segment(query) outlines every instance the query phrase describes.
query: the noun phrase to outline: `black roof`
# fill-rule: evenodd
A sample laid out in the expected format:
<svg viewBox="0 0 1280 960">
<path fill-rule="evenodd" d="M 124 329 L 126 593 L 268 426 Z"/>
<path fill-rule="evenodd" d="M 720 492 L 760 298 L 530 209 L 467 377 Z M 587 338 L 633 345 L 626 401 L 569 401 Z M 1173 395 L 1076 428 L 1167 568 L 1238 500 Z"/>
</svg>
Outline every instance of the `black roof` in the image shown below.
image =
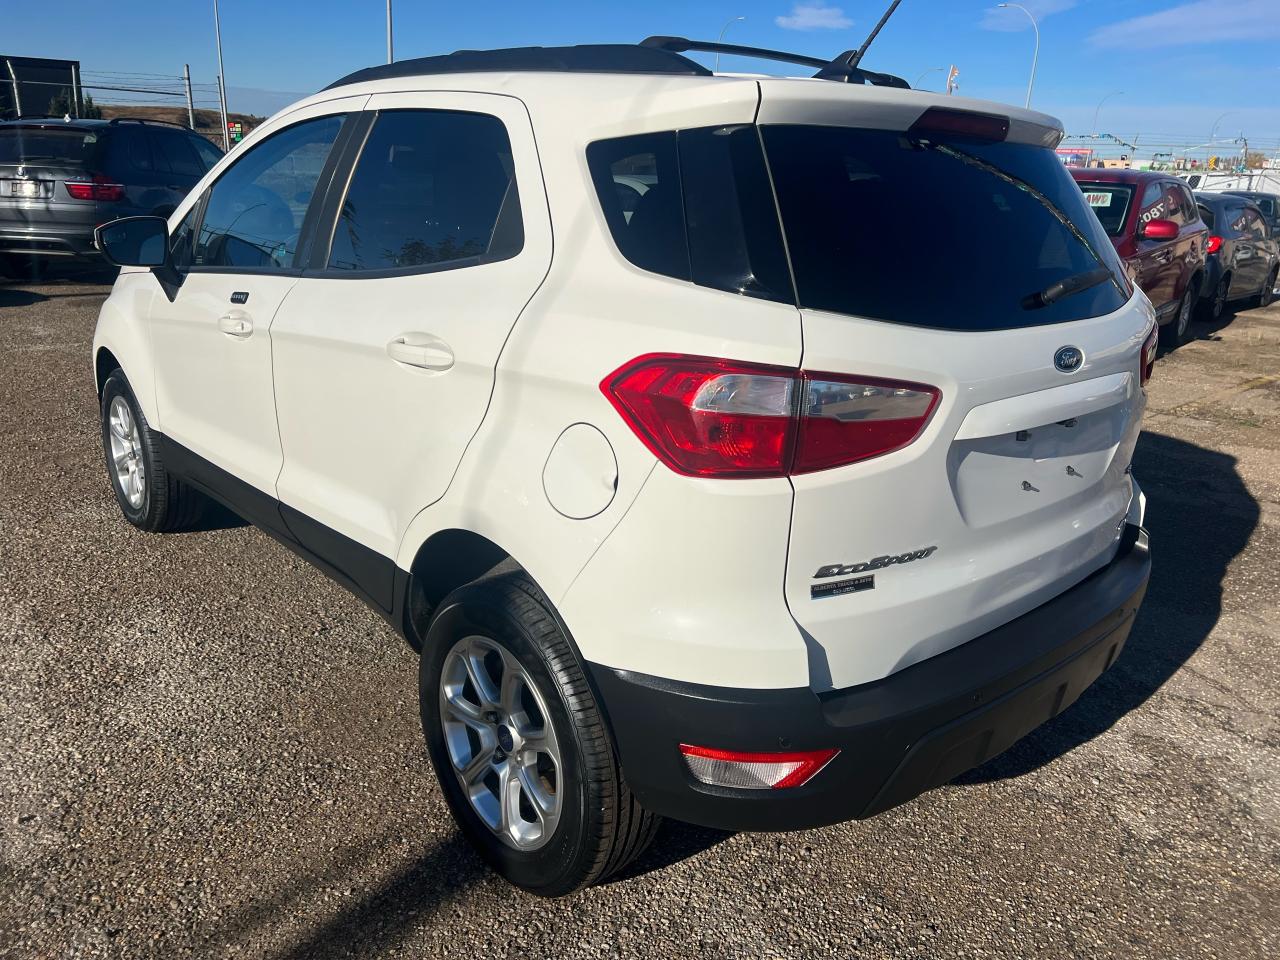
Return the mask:
<svg viewBox="0 0 1280 960">
<path fill-rule="evenodd" d="M 1250 198 L 1273 197 L 1278 195 L 1276 191 L 1250 190 L 1229 190 L 1221 192 L 1236 196 Z"/>
<path fill-rule="evenodd" d="M 1201 190 L 1193 192 L 1197 202 L 1209 207 L 1220 207 L 1227 204 L 1240 205 L 1253 207 L 1252 199 L 1233 191 L 1210 192 Z"/>
<path fill-rule="evenodd" d="M 422 75 L 476 72 L 550 72 L 648 74 L 707 77 L 714 74 L 702 65 L 682 55 L 689 51 L 718 53 L 794 63 L 819 69 L 818 78 L 847 82 L 909 88 L 905 81 L 892 75 L 863 70 L 858 65 L 860 52 L 849 50 L 830 60 L 767 49 L 665 36 L 652 36 L 637 44 L 605 44 L 550 47 L 526 47 L 489 50 L 462 50 L 452 54 L 406 60 L 367 68 L 343 77 L 325 89 L 381 79 Z"/>
<path fill-rule="evenodd" d="M 711 76 L 712 72 L 699 64 L 674 52 L 631 44 L 599 44 L 553 47 L 527 47 L 487 50 L 461 50 L 451 54 L 398 61 L 357 71 L 329 85 L 326 89 L 374 80 L 421 75 L 478 72 L 544 72 L 633 73 L 697 76 Z"/>
</svg>

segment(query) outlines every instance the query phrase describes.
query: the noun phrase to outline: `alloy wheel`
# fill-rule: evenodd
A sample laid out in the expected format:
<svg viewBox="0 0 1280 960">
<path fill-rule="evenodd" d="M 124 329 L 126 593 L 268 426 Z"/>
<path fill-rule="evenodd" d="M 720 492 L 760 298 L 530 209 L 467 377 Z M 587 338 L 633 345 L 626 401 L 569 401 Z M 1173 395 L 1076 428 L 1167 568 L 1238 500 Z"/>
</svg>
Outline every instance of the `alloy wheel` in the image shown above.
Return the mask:
<svg viewBox="0 0 1280 960">
<path fill-rule="evenodd" d="M 122 396 L 117 396 L 112 399 L 109 410 L 109 431 L 112 465 L 118 487 L 131 507 L 137 509 L 142 506 L 146 493 L 146 474 L 138 428 L 130 406 Z"/>
<path fill-rule="evenodd" d="M 439 696 L 444 740 L 452 768 L 474 812 L 485 825 L 508 846 L 521 851 L 535 850 L 551 840 L 562 810 L 562 763 L 560 747 L 546 705 L 530 675 L 511 651 L 492 638 L 472 635 L 459 640 L 446 655 L 441 674 Z"/>
</svg>

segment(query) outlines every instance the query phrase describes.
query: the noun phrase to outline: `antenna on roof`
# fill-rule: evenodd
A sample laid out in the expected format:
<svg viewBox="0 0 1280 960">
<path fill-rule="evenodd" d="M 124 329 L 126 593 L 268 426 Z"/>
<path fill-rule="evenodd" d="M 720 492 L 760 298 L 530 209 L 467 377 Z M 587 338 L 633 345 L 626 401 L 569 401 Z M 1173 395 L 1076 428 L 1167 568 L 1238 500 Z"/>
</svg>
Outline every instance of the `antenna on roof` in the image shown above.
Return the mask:
<svg viewBox="0 0 1280 960">
<path fill-rule="evenodd" d="M 866 39 L 847 64 L 850 68 L 856 68 L 865 54 L 868 48 L 896 10 L 902 0 L 892 0 L 888 8 Z"/>
</svg>

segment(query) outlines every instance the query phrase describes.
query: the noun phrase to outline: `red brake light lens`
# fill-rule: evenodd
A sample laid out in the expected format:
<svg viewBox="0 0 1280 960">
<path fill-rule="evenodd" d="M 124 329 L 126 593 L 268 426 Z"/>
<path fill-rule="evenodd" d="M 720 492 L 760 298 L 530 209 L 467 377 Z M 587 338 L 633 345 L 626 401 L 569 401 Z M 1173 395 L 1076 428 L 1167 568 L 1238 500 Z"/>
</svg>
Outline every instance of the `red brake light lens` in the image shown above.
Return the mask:
<svg viewBox="0 0 1280 960">
<path fill-rule="evenodd" d="M 1209 237 L 1206 243 L 1205 250 L 1206 254 L 1212 254 L 1218 252 L 1222 246 L 1223 242 L 1223 237 L 1214 235 Z"/>
<path fill-rule="evenodd" d="M 1158 341 L 1158 326 L 1153 325 L 1143 345 L 1140 362 L 1140 385 L 1145 387 L 1152 377 L 1156 358 Z"/>
<path fill-rule="evenodd" d="M 910 444 L 924 428 L 941 397 L 938 389 L 921 384 L 833 374 L 814 374 L 790 368 L 739 363 L 721 359 L 672 355 L 651 355 L 638 358 L 602 380 L 601 390 L 640 439 L 666 465 L 682 475 L 718 478 L 777 477 L 823 470 L 879 456 Z"/>
<path fill-rule="evenodd" d="M 948 135 L 992 142 L 1000 142 L 1006 140 L 1009 129 L 1009 118 L 1001 116 L 940 107 L 930 107 L 924 111 L 908 130 L 908 136 Z"/>
<path fill-rule="evenodd" d="M 692 775 L 699 781 L 710 785 L 746 789 L 782 789 L 801 786 L 813 778 L 839 753 L 838 749 L 830 748 L 811 751 L 778 753 L 729 751 L 684 744 L 680 744 L 679 748 Z"/>
<path fill-rule="evenodd" d="M 81 200 L 112 202 L 123 200 L 126 191 L 122 184 L 113 182 L 101 174 L 95 174 L 91 181 L 66 181 L 65 185 L 69 195 L 74 199 Z"/>
</svg>

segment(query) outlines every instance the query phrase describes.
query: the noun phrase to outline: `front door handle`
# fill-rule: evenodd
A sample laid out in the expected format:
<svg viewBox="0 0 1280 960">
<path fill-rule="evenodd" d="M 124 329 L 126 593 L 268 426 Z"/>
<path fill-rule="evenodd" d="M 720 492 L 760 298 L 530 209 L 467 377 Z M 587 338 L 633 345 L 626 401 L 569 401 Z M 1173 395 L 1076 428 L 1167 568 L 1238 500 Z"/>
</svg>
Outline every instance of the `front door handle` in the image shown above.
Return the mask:
<svg viewBox="0 0 1280 960">
<path fill-rule="evenodd" d="M 399 363 L 424 369 L 439 371 L 446 371 L 453 366 L 455 359 L 453 352 L 447 343 L 437 337 L 422 333 L 405 333 L 388 342 L 386 349 L 388 356 Z"/>
<path fill-rule="evenodd" d="M 253 324 L 248 314 L 243 311 L 236 310 L 221 316 L 218 320 L 219 330 L 225 334 L 238 339 L 245 339 L 251 336 L 253 329 Z"/>
</svg>

